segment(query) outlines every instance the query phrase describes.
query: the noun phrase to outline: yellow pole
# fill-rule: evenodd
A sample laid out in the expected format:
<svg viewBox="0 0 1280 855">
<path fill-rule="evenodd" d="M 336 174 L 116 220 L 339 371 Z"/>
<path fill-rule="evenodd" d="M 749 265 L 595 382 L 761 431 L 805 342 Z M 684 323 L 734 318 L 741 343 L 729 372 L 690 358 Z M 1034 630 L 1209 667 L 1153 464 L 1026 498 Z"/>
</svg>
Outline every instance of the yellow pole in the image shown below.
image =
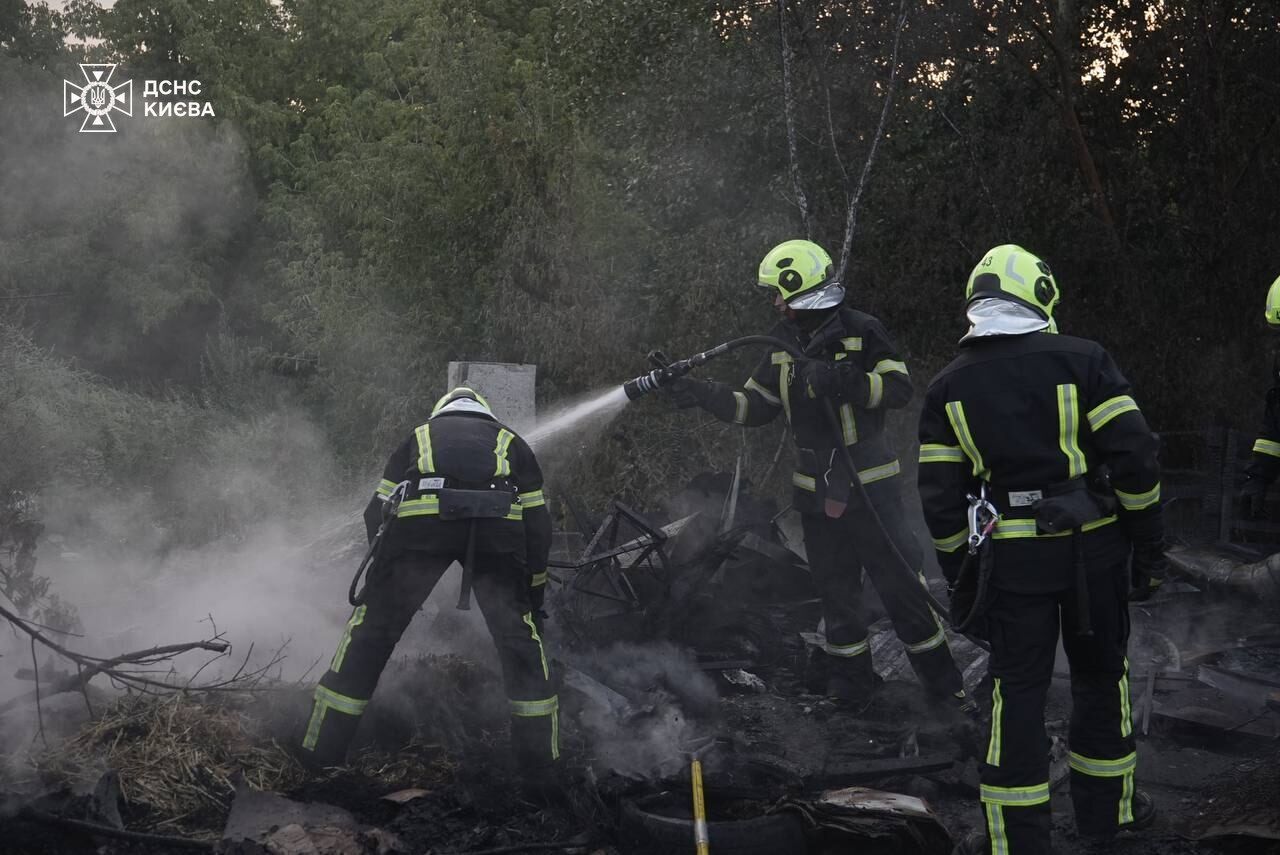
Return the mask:
<svg viewBox="0 0 1280 855">
<path fill-rule="evenodd" d="M 699 760 L 693 759 L 691 769 L 693 804 L 694 830 L 697 855 L 710 855 L 709 839 L 704 796 L 701 764 Z"/>
</svg>

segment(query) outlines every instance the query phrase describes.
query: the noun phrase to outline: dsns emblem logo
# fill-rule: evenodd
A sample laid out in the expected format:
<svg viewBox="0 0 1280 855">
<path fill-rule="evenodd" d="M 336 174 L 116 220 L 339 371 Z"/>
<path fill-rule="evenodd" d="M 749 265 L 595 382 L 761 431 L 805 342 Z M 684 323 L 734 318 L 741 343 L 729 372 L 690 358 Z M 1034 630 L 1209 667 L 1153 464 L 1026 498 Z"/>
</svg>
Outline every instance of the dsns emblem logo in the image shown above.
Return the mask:
<svg viewBox="0 0 1280 855">
<path fill-rule="evenodd" d="M 83 86 L 64 80 L 63 104 L 65 117 L 82 110 L 86 115 L 79 130 L 83 133 L 115 133 L 116 129 L 110 113 L 117 111 L 127 116 L 132 116 L 133 86 L 131 79 L 112 87 L 111 80 L 117 64 L 79 64 L 85 82 Z"/>
</svg>

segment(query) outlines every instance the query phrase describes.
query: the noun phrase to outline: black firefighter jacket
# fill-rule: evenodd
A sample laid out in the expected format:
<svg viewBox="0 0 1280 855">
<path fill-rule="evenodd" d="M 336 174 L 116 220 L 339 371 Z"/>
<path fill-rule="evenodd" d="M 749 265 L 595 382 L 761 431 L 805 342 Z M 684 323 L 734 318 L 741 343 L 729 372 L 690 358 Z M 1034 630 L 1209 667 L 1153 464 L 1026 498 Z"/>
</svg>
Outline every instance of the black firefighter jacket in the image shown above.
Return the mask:
<svg viewBox="0 0 1280 855">
<path fill-rule="evenodd" d="M 1082 547 L 1086 567 L 1114 566 L 1125 559 L 1131 542 L 1158 543 L 1163 539 L 1157 441 L 1130 392 L 1130 386 L 1108 353 L 1094 341 L 1045 332 L 1027 334 L 976 338 L 961 344 L 961 354 L 933 380 L 927 392 L 920 422 L 918 484 L 925 517 L 944 573 L 953 579 L 967 550 L 969 494 L 976 495 L 984 482 L 1001 517 L 994 530 L 994 581 L 1009 591 L 1041 592 L 1071 587 L 1074 573 L 1074 545 Z M 1082 543 L 1074 544 L 1071 532 L 1042 533 L 1037 526 L 1032 505 L 1055 486 L 1080 477 L 1095 481 L 1104 463 L 1117 501 L 1116 513 L 1101 515 L 1081 528 Z"/>
<path fill-rule="evenodd" d="M 510 513 L 503 519 L 494 518 L 475 520 L 477 554 L 499 554 L 516 559 L 539 581 L 544 580 L 551 541 L 551 522 L 543 495 L 543 477 L 536 458 L 525 441 L 502 424 L 480 413 L 444 413 L 417 427 L 392 454 L 364 515 L 370 541 L 380 525 L 383 504 L 402 481 L 410 482 L 384 549 L 407 549 L 463 555 L 470 523 L 440 520 L 437 488 L 485 489 L 492 485 L 511 492 Z"/>
<path fill-rule="evenodd" d="M 884 435 L 885 410 L 906 406 L 914 392 L 906 366 L 881 322 L 869 314 L 841 306 L 830 321 L 809 336 L 791 322 L 780 321 L 768 335 L 789 342 L 808 355 L 833 360 L 840 371 L 840 391 L 829 400 L 835 409 L 839 429 L 833 429 L 820 398 L 815 397 L 803 382 L 792 355 L 783 350 L 773 350 L 762 359 L 741 389 L 715 382 L 703 407 L 722 420 L 748 426 L 764 425 L 783 413 L 791 426 L 797 453 L 793 479 L 795 508 L 802 513 L 821 514 L 829 477 L 838 477 L 845 472 L 837 442 L 847 445 L 863 485 L 892 477 L 900 472 L 900 464 Z"/>
</svg>

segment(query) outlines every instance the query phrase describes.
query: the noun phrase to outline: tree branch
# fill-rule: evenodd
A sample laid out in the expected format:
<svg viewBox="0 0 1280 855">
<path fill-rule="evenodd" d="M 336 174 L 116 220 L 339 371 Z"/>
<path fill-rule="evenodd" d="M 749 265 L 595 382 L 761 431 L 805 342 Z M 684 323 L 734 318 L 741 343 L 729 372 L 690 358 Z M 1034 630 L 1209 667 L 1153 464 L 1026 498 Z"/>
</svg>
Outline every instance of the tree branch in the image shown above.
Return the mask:
<svg viewBox="0 0 1280 855">
<path fill-rule="evenodd" d="M 861 196 L 865 188 L 869 174 L 873 164 L 879 143 L 883 135 L 891 108 L 896 87 L 899 67 L 899 51 L 901 35 L 908 17 L 909 8 L 906 0 L 900 0 L 891 56 L 891 65 L 889 82 L 875 133 L 855 191 L 849 202 L 846 220 L 846 226 L 837 276 L 840 281 L 844 281 L 856 226 L 857 213 Z"/>
</svg>

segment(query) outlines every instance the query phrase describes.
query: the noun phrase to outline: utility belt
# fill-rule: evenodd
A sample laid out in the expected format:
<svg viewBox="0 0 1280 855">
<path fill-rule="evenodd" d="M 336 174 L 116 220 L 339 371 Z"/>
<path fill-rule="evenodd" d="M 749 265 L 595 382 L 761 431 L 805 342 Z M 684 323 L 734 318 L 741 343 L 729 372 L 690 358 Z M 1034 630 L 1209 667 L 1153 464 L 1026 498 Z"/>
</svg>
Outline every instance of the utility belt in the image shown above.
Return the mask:
<svg viewBox="0 0 1280 855">
<path fill-rule="evenodd" d="M 517 485 L 509 479 L 500 477 L 480 482 L 441 476 L 426 475 L 411 480 L 407 496 L 397 508 L 397 517 L 420 516 L 437 516 L 443 520 L 503 519 L 522 520 L 523 514 L 517 496 Z"/>
<path fill-rule="evenodd" d="M 1089 528 L 1091 524 L 1112 518 L 1118 510 L 1118 501 L 1110 486 L 1108 474 L 1103 467 L 1095 473 L 1077 477 L 1036 490 L 1008 490 L 992 484 L 985 490 L 985 496 L 999 511 L 1001 520 L 1035 520 L 1035 534 L 1061 534 Z"/>
<path fill-rule="evenodd" d="M 969 627 L 985 612 L 989 581 L 994 565 L 994 553 L 989 540 L 995 538 L 1071 535 L 1078 617 L 1077 633 L 1082 636 L 1092 636 L 1087 572 L 1081 535 L 1085 532 L 1114 521 L 1119 506 L 1104 466 L 1094 472 L 1036 490 L 1008 490 L 996 485 L 983 484 L 979 496 L 970 495 L 968 554 L 953 587 L 961 595 L 952 599 L 964 604 L 961 609 L 953 609 L 952 621 L 960 632 Z"/>
</svg>

